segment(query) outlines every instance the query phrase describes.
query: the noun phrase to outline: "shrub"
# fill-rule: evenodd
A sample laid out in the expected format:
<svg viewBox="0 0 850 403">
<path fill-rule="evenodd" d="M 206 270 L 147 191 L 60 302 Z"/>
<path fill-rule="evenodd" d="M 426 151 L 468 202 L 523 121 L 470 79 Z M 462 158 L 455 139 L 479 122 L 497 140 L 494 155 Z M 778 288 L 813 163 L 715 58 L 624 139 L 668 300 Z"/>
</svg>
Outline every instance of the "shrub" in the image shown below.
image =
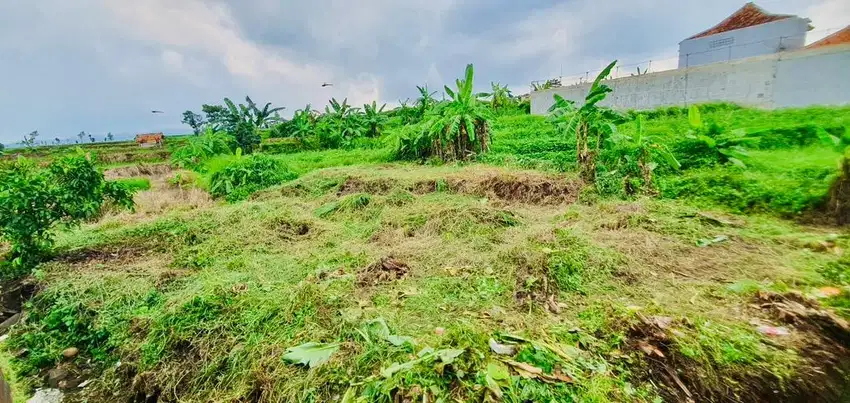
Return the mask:
<svg viewBox="0 0 850 403">
<path fill-rule="evenodd" d="M 55 160 L 45 169 L 40 169 L 31 161 L 21 158 L 0 168 L 0 234 L 12 244 L 3 273 L 6 277 L 23 274 L 41 260 L 52 244 L 54 226 L 60 222 L 66 225 L 73 225 L 99 215 L 105 203 L 109 202 L 127 208 L 133 208 L 132 192 L 119 183 L 106 181 L 91 159 L 80 151 L 76 154 Z"/>
<path fill-rule="evenodd" d="M 196 169 L 205 161 L 215 155 L 229 154 L 233 145 L 233 139 L 222 132 L 215 132 L 209 127 L 204 135 L 190 138 L 185 144 L 172 151 L 172 163 L 181 168 L 189 168 Z"/>
<path fill-rule="evenodd" d="M 229 201 L 235 201 L 244 199 L 257 191 L 297 177 L 281 162 L 264 155 L 254 155 L 246 157 L 242 157 L 237 154 L 236 159 L 213 171 L 210 178 L 210 193 L 215 197 L 224 197 Z"/>
</svg>

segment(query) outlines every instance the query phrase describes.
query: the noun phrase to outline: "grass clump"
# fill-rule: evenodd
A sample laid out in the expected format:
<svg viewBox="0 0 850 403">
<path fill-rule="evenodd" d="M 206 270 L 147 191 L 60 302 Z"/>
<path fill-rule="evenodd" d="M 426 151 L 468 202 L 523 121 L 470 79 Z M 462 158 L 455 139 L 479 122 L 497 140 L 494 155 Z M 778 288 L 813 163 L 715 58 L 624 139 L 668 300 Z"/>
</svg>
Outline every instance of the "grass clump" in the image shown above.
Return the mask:
<svg viewBox="0 0 850 403">
<path fill-rule="evenodd" d="M 279 161 L 263 155 L 259 154 L 245 157 L 237 156 L 226 163 L 215 167 L 210 171 L 209 182 L 210 194 L 215 197 L 223 197 L 230 201 L 243 200 L 255 192 L 293 179 L 297 176 Z"/>
</svg>

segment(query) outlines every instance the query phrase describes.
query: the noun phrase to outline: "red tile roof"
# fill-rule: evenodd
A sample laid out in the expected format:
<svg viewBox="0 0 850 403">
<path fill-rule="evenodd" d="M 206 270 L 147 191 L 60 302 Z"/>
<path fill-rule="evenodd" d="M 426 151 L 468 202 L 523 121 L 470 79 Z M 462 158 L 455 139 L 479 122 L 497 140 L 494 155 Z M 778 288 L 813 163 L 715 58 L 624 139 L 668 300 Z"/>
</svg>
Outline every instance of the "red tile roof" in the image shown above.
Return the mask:
<svg viewBox="0 0 850 403">
<path fill-rule="evenodd" d="M 734 30 L 750 27 L 793 17 L 793 15 L 772 14 L 767 12 L 752 2 L 748 2 L 741 8 L 717 25 L 707 30 L 693 36 L 687 39 L 694 39 Z"/>
<path fill-rule="evenodd" d="M 850 43 L 850 25 L 841 30 L 826 37 L 805 47 L 808 49 L 841 44 L 846 44 Z"/>
</svg>

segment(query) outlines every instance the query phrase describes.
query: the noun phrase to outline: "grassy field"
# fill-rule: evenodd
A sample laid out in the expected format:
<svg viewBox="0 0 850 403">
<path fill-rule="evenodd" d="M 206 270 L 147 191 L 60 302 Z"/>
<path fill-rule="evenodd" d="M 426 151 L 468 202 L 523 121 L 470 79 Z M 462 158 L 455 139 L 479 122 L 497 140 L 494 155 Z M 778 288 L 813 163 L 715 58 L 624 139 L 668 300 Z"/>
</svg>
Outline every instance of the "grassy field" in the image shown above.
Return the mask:
<svg viewBox="0 0 850 403">
<path fill-rule="evenodd" d="M 424 164 L 393 162 L 392 149 L 383 147 L 274 154 L 297 178 L 232 204 L 212 199 L 203 188 L 204 176 L 162 164 L 113 167 L 105 173 L 138 189 L 135 212 L 109 212 L 97 221 L 58 234 L 56 256 L 27 279 L 40 289 L 28 305 L 26 321 L 14 329 L 0 364 L 25 389 L 40 387 L 51 367 L 68 371 L 67 382 L 93 381 L 84 388 L 67 387 L 71 401 L 300 402 L 505 401 L 509 402 L 730 401 L 843 401 L 849 329 L 840 315 L 847 314 L 848 261 L 841 255 L 850 245 L 845 229 L 818 219 L 842 155 L 839 147 L 814 140 L 821 129 L 843 142 L 850 124 L 850 108 L 815 108 L 769 112 L 720 105 L 707 107 L 703 119 L 729 130 L 742 129 L 763 139 L 748 151 L 747 168 L 713 165 L 658 173 L 660 197 L 611 197 L 587 189 L 575 175 L 575 143 L 558 135 L 543 116 L 501 116 L 494 121 L 491 151 L 469 164 Z M 646 129 L 674 149 L 688 129 L 687 111 L 673 108 L 649 113 Z M 69 346 L 80 350 L 76 358 L 62 358 Z M 632 122 L 619 126 L 625 134 L 635 130 Z"/>
</svg>

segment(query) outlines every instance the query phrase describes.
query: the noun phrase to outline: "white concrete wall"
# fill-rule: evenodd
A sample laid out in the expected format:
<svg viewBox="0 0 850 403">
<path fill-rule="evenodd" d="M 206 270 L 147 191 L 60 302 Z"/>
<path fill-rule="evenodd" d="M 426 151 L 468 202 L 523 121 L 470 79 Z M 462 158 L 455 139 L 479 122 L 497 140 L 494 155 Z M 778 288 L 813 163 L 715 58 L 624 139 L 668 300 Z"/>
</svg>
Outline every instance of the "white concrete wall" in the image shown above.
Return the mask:
<svg viewBox="0 0 850 403">
<path fill-rule="evenodd" d="M 669 106 L 684 106 L 695 103 L 720 102 L 730 102 L 766 109 L 815 105 L 835 105 L 850 104 L 850 45 L 841 45 L 760 56 L 733 61 L 609 80 L 605 82 L 615 91 L 601 104 L 623 110 L 634 109 L 638 110 Z M 553 103 L 553 94 L 558 94 L 567 99 L 582 103 L 590 85 L 586 83 L 531 93 L 532 114 L 546 114 L 548 109 Z"/>
<path fill-rule="evenodd" d="M 679 43 L 679 68 L 684 68 L 780 52 L 800 49 L 804 46 L 809 24 L 808 18 L 790 17 L 782 20 L 694 39 L 687 39 Z"/>
</svg>

